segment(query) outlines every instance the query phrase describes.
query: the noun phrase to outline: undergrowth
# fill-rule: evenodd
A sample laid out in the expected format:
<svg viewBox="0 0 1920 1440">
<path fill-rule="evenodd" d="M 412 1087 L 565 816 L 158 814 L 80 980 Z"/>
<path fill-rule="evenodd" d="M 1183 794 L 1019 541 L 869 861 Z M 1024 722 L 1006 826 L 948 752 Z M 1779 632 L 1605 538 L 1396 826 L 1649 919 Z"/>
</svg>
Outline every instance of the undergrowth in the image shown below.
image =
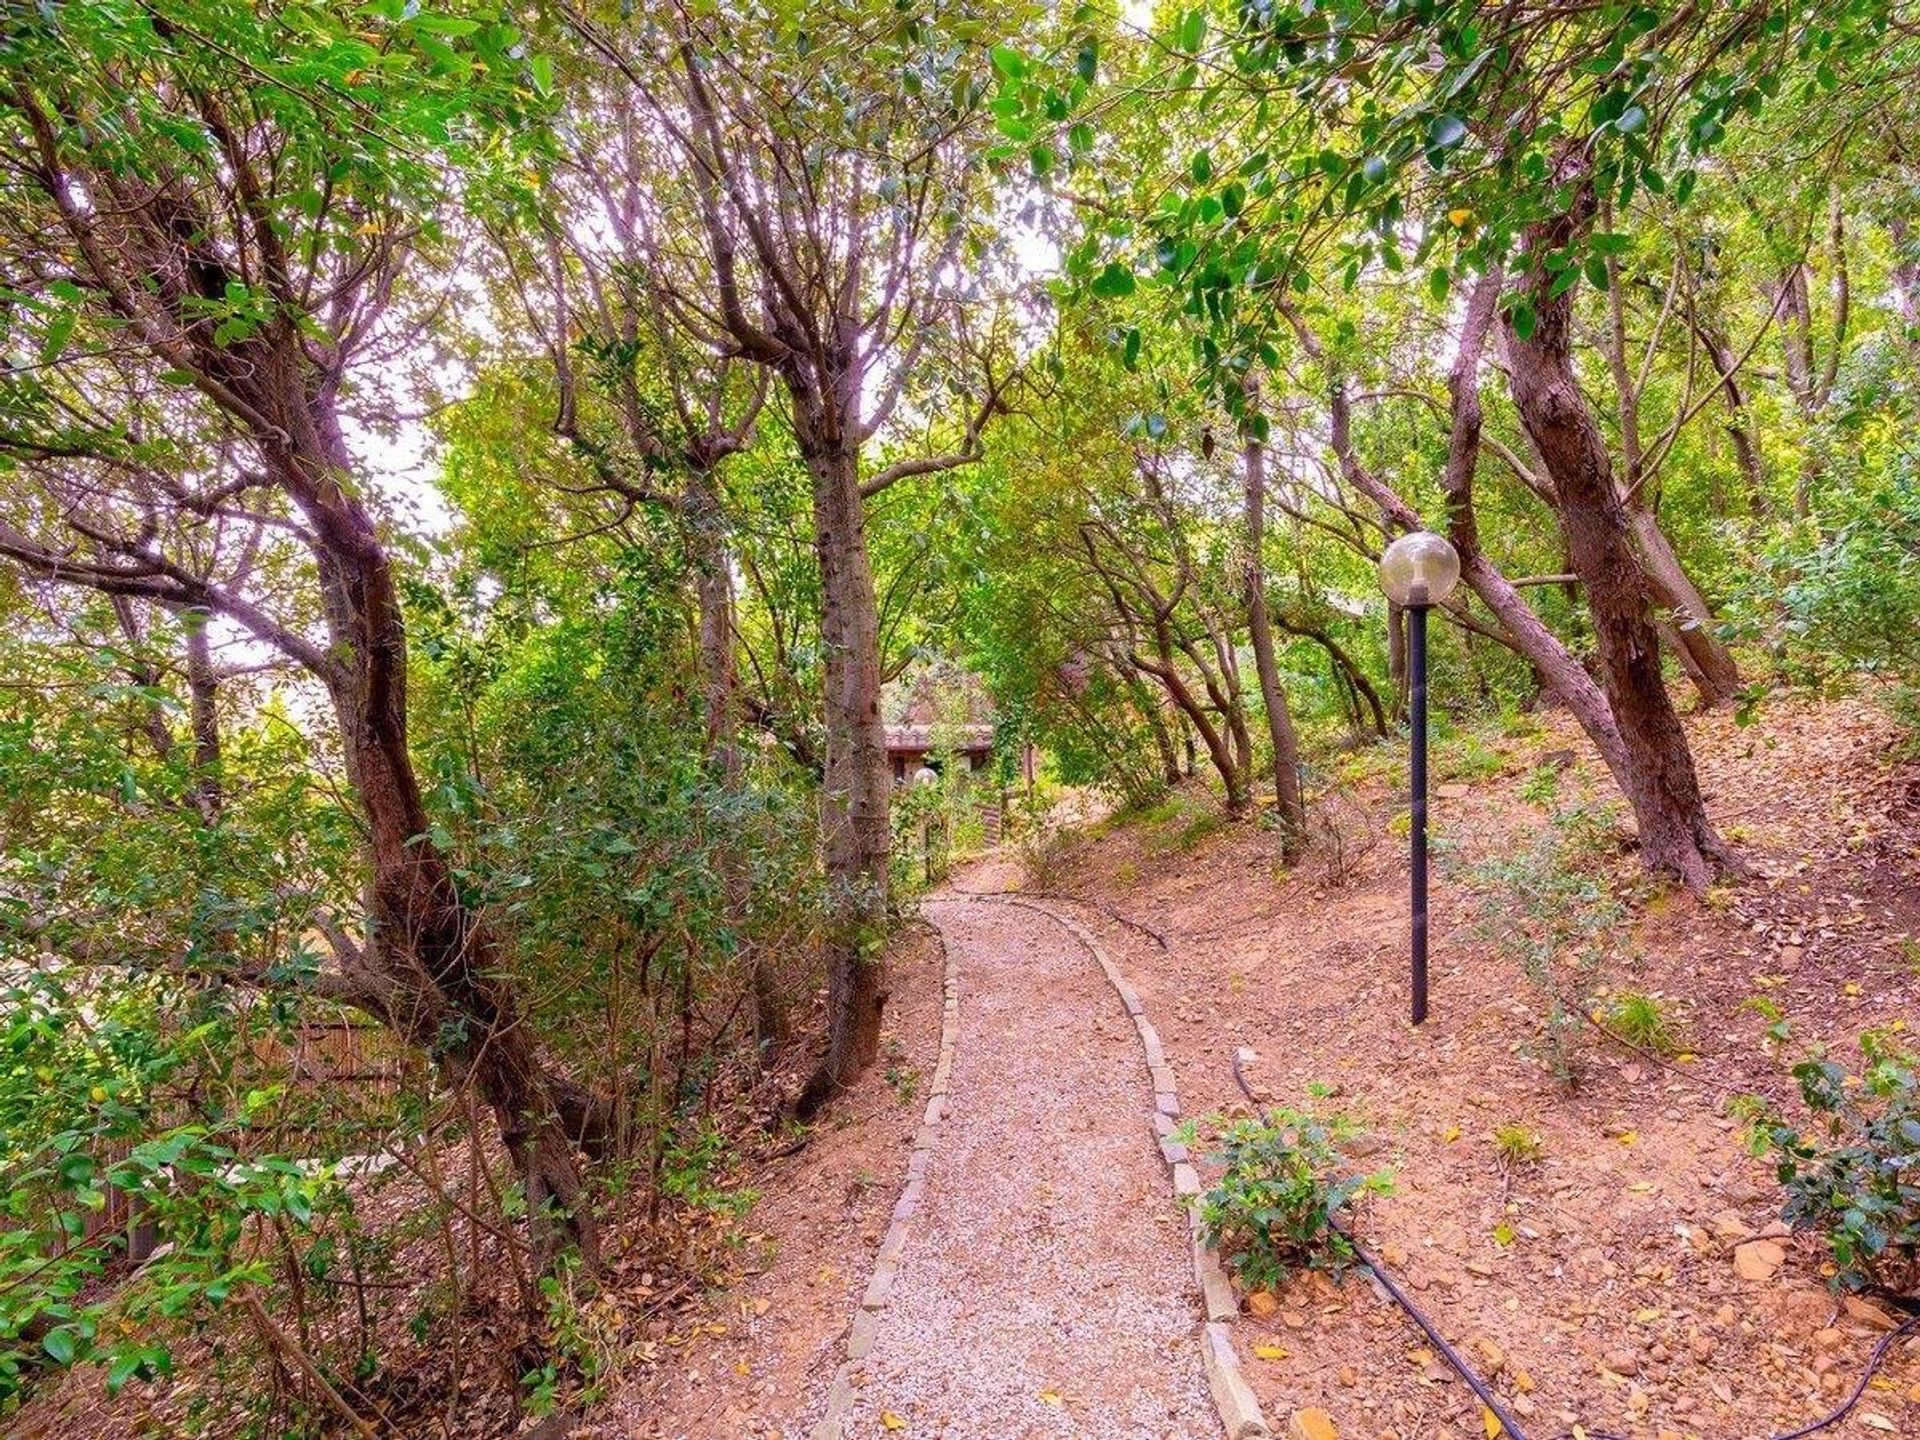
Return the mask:
<svg viewBox="0 0 1920 1440">
<path fill-rule="evenodd" d="M 1334 1225 L 1338 1213 L 1362 1196 L 1392 1192 L 1390 1172 L 1343 1175 L 1341 1147 L 1360 1133 L 1349 1117 L 1275 1108 L 1258 1117 L 1209 1119 L 1217 1149 L 1213 1158 L 1224 1168 L 1219 1182 L 1194 1200 L 1204 1244 L 1221 1253 L 1249 1290 L 1274 1290 L 1299 1268 L 1337 1272 L 1353 1259 L 1353 1248 Z M 1195 1128 L 1190 1123 L 1182 1132 L 1191 1144 Z"/>
<path fill-rule="evenodd" d="M 1615 824 L 1612 807 L 1584 804 L 1558 811 L 1532 845 L 1519 852 L 1473 865 L 1468 874 L 1484 892 L 1476 933 L 1519 967 L 1541 1008 L 1542 1030 L 1532 1049 L 1536 1059 L 1564 1086 L 1576 1087 L 1581 1077 L 1584 997 L 1593 985 L 1605 953 L 1607 936 L 1625 917 L 1625 908 L 1599 867 Z"/>
</svg>

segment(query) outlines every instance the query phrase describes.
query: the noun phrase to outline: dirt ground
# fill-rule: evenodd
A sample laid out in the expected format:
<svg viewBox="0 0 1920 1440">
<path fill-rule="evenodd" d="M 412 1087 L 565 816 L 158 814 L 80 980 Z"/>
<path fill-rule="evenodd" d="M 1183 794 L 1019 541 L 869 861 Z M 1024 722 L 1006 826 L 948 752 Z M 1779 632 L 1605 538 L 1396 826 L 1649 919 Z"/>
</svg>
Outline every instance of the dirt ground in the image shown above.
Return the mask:
<svg viewBox="0 0 1920 1440">
<path fill-rule="evenodd" d="M 1204 794 L 1184 795 L 1145 815 L 1090 824 L 1031 863 L 1007 849 L 955 877 L 957 890 L 1039 889 L 1063 897 L 1132 978 L 1165 1045 L 1190 1116 L 1240 1112 L 1262 1103 L 1335 1107 L 1365 1128 L 1352 1163 L 1393 1171 L 1395 1193 L 1369 1202 L 1354 1225 L 1453 1342 L 1474 1358 L 1537 1439 L 1594 1430 L 1656 1440 L 1764 1437 L 1805 1424 L 1840 1401 L 1891 1321 L 1883 1310 L 1830 1293 L 1818 1242 L 1784 1234 L 1771 1170 L 1748 1154 L 1730 1100 L 1754 1092 L 1793 1110 L 1789 1064 L 1809 1042 L 1850 1061 L 1861 1030 L 1920 1025 L 1920 766 L 1899 759 L 1898 731 L 1869 700 L 1770 701 L 1757 727 L 1719 713 L 1690 721 L 1710 809 L 1756 875 L 1699 900 L 1646 885 L 1613 817 L 1599 825 L 1602 887 L 1626 908 L 1597 938 L 1594 967 L 1566 982 L 1582 999 L 1630 988 L 1655 997 L 1682 1041 L 1668 1058 L 1637 1052 L 1576 1021 L 1577 1088 L 1556 1079 L 1544 1039 L 1546 1000 L 1515 948 L 1587 913 L 1584 899 L 1529 917 L 1489 866 L 1515 866 L 1566 813 L 1596 814 L 1613 792 L 1569 723 L 1553 718 L 1436 745 L 1433 1015 L 1417 1032 L 1406 1021 L 1406 902 L 1400 756 L 1388 747 L 1344 758 L 1307 863 L 1278 873 L 1269 830 L 1218 823 Z M 819 1403 L 895 1202 L 939 1041 L 941 947 L 918 925 L 895 941 L 882 1059 L 801 1148 L 744 1177 L 761 1197 L 741 1223 L 719 1283 L 629 1327 L 618 1388 L 585 1418 L 540 1435 L 653 1440 L 800 1436 Z M 1477 1401 L 1371 1286 L 1298 1279 L 1235 1329 L 1243 1366 L 1279 1430 L 1297 1409 L 1324 1408 L 1342 1440 L 1464 1440 L 1484 1433 Z M 1838 1435 L 1920 1435 L 1920 1341 L 1896 1351 Z M 156 1433 L 123 1403 L 108 1426 L 55 1421 L 48 1435 Z M 1503 1162 L 1493 1136 L 1510 1125 L 1538 1135 L 1537 1160 Z M 1767 1041 L 1773 1012 L 1794 1022 L 1793 1046 Z"/>
<path fill-rule="evenodd" d="M 743 1226 L 735 1274 L 653 1335 L 653 1361 L 630 1374 L 619 1392 L 566 1435 L 625 1440 L 703 1440 L 707 1437 L 797 1437 L 806 1432 L 793 1418 L 815 1403 L 841 1357 L 839 1345 L 857 1306 L 903 1181 L 911 1142 L 925 1102 L 922 1091 L 939 1049 L 942 955 L 931 929 L 916 925 L 899 936 L 889 954 L 890 993 L 879 1063 L 833 1107 L 806 1147 L 748 1178 L 762 1197 Z"/>
<path fill-rule="evenodd" d="M 1785 1236 L 1770 1168 L 1747 1155 L 1728 1097 L 1751 1091 L 1788 1103 L 1794 1086 L 1750 996 L 1763 995 L 1791 1018 L 1801 1040 L 1829 1043 L 1846 1060 L 1861 1029 L 1920 1021 L 1913 937 L 1920 929 L 1914 768 L 1893 760 L 1895 729 L 1870 703 L 1775 702 L 1752 730 L 1718 714 L 1691 723 L 1710 808 L 1758 876 L 1703 901 L 1650 891 L 1625 852 L 1608 865 L 1630 908 L 1586 984 L 1654 994 L 1685 1035 L 1682 1055 L 1662 1062 L 1580 1025 L 1578 1089 L 1568 1091 L 1541 1062 L 1544 1000 L 1486 926 L 1509 902 L 1476 867 L 1523 853 L 1548 824 L 1548 804 L 1603 803 L 1613 794 L 1598 764 L 1573 758 L 1549 803 L 1523 800 L 1528 777 L 1586 752 L 1568 723 L 1437 753 L 1435 825 L 1444 853 L 1434 883 L 1433 1016 L 1418 1032 L 1407 1023 L 1405 843 L 1388 832 L 1405 799 L 1388 773 L 1361 777 L 1342 806 L 1351 874 L 1329 875 L 1326 854 L 1276 878 L 1272 837 L 1249 826 L 1214 830 L 1181 817 L 1118 825 L 1045 864 L 1053 888 L 1088 899 L 1081 912 L 1136 981 L 1194 1112 L 1247 1109 L 1234 1058 L 1261 1097 L 1301 1106 L 1312 1083 L 1368 1131 L 1355 1165 L 1392 1168 L 1396 1193 L 1371 1203 L 1357 1225 L 1454 1343 L 1476 1358 L 1517 1413 L 1551 1436 L 1577 1425 L 1639 1437 L 1762 1436 L 1801 1425 L 1839 1402 L 1889 1321 L 1877 1308 L 1830 1294 L 1817 1241 Z M 1342 1436 L 1457 1437 L 1481 1434 L 1480 1405 L 1393 1308 L 1358 1280 L 1337 1287 L 1318 1279 L 1287 1286 L 1272 1317 L 1238 1326 L 1243 1360 L 1276 1424 L 1300 1407 L 1325 1408 Z M 1920 1342 L 1907 1342 L 1839 1433 L 1920 1435 Z M 1537 1163 L 1503 1164 L 1492 1136 L 1512 1124 L 1540 1137 Z M 1735 1271 L 1735 1246 L 1759 1238 L 1778 1244 L 1747 1249 L 1748 1279 Z"/>
</svg>

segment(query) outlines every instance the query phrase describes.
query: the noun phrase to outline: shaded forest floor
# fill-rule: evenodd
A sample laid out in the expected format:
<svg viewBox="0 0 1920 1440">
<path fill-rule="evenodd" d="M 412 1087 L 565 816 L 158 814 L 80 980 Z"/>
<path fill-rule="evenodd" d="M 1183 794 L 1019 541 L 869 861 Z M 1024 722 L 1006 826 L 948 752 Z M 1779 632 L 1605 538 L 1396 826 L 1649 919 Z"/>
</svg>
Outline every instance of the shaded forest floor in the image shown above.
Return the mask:
<svg viewBox="0 0 1920 1440">
<path fill-rule="evenodd" d="M 1901 758 L 1900 731 L 1867 699 L 1770 701 L 1751 727 L 1719 713 L 1690 721 L 1711 810 L 1758 874 L 1702 900 L 1659 890 L 1641 878 L 1605 774 L 1561 716 L 1444 738 L 1436 746 L 1433 1018 L 1417 1033 L 1406 1024 L 1404 797 L 1396 747 L 1353 752 L 1323 778 L 1314 851 L 1295 872 L 1276 872 L 1271 832 L 1223 822 L 1201 790 L 974 863 L 949 882 L 954 891 L 1042 890 L 1094 932 L 1140 991 L 1193 1117 L 1246 1112 L 1250 1100 L 1338 1109 L 1364 1127 L 1353 1163 L 1393 1169 L 1395 1193 L 1369 1202 L 1356 1227 L 1539 1436 L 1582 1427 L 1649 1439 L 1730 1440 L 1791 1429 L 1838 1403 L 1889 1320 L 1878 1308 L 1829 1293 L 1818 1243 L 1785 1235 L 1770 1167 L 1748 1156 L 1730 1098 L 1756 1092 L 1797 1113 L 1787 1068 L 1803 1043 L 1826 1043 L 1845 1061 L 1863 1029 L 1920 1025 L 1920 767 Z M 707 1287 L 663 1297 L 622 1278 L 599 1304 L 619 1343 L 606 1399 L 578 1420 L 537 1426 L 541 1437 L 803 1437 L 820 1409 L 900 1192 L 940 1041 L 942 947 L 919 923 L 895 939 L 881 1061 L 796 1151 L 728 1167 L 724 1183 L 760 1198 L 699 1242 Z M 1474 1398 L 1372 1287 L 1309 1277 L 1255 1302 L 1234 1331 L 1242 1365 L 1276 1428 L 1303 1407 L 1326 1410 L 1340 1436 L 1467 1440 L 1484 1432 Z M 1550 985 L 1596 1005 L 1626 990 L 1650 996 L 1674 1033 L 1673 1055 L 1647 1055 L 1577 1020 L 1564 1047 L 1549 1044 L 1547 991 L 1527 957 L 1558 951 Z M 1920 1344 L 1896 1353 L 1840 1434 L 1920 1434 Z M 39 1407 L 46 1436 L 178 1433 L 128 1391 L 115 1403 Z M 1072 1153 L 1073 1096 L 1021 1123 L 1034 1154 Z M 1069 986 L 1035 989 L 1033 1026 L 1062 1029 L 1087 1006 Z M 947 1434 L 940 1426 L 865 1408 L 846 1435 Z M 1020 1435 L 1155 1434 L 1149 1429 L 1088 1428 L 1069 1404 Z M 958 1081 L 995 1053 L 962 1001 Z M 1494 1135 L 1509 1126 L 1538 1135 L 1537 1161 L 1504 1161 Z M 1168 1303 L 1202 1313 L 1183 1264 L 1166 1277 Z M 1154 1188 L 1150 1223 L 1179 1225 L 1176 1204 Z M 409 1433 L 503 1434 L 512 1420 L 490 1415 L 486 1425 Z M 1768 1042 L 1772 1013 L 1794 1022 L 1792 1047 Z"/>
<path fill-rule="evenodd" d="M 1746 1436 L 1792 1428 L 1837 1403 L 1888 1322 L 1883 1311 L 1830 1294 L 1816 1242 L 1783 1235 L 1770 1168 L 1748 1156 L 1728 1098 L 1758 1092 L 1792 1108 L 1791 1055 L 1768 1043 L 1761 996 L 1793 1020 L 1799 1043 L 1830 1043 L 1844 1060 L 1862 1029 L 1920 1023 L 1920 843 L 1915 767 L 1898 758 L 1898 730 L 1868 700 L 1773 701 L 1750 728 L 1721 713 L 1690 722 L 1712 811 L 1759 874 L 1701 901 L 1646 886 L 1609 810 L 1611 786 L 1564 719 L 1551 716 L 1514 734 L 1461 736 L 1437 745 L 1434 1012 L 1419 1033 L 1406 1024 L 1403 798 L 1391 749 L 1349 756 L 1314 855 L 1296 873 L 1276 875 L 1269 832 L 1214 822 L 1203 796 L 1177 797 L 1149 814 L 1112 818 L 1025 859 L 1004 851 L 956 878 L 955 889 L 1039 888 L 1067 897 L 1142 991 L 1193 1115 L 1249 1109 L 1234 1065 L 1262 1099 L 1298 1106 L 1314 1086 L 1367 1130 L 1355 1163 L 1394 1169 L 1396 1193 L 1370 1203 L 1358 1226 L 1443 1329 L 1545 1435 L 1580 1424 L 1636 1436 Z M 799 1436 L 806 1395 L 824 1385 L 902 1176 L 916 1105 L 885 1077 L 932 1064 L 938 968 L 914 940 L 898 957 L 888 1042 L 892 1056 L 807 1149 L 754 1182 L 768 1197 L 750 1221 L 761 1255 L 654 1384 L 632 1386 L 593 1434 Z M 1368 1285 L 1314 1279 L 1287 1286 L 1272 1313 L 1237 1327 L 1243 1363 L 1275 1424 L 1301 1407 L 1325 1408 L 1342 1436 L 1461 1437 L 1480 1434 L 1479 1406 Z M 1543 990 L 1528 979 L 1522 950 L 1573 917 L 1549 889 L 1544 918 L 1523 924 L 1513 885 L 1557 872 L 1525 858 L 1586 819 L 1602 840 L 1585 864 L 1625 906 L 1587 966 L 1554 981 L 1586 997 L 1631 990 L 1653 996 L 1684 1048 L 1668 1059 L 1634 1051 L 1583 1022 L 1560 1061 L 1580 1074 L 1572 1089 L 1554 1075 Z M 1920 1356 L 1911 1345 L 1885 1368 L 1843 1433 L 1920 1433 Z M 1493 1136 L 1508 1125 L 1538 1134 L 1538 1162 L 1504 1163 Z"/>
</svg>

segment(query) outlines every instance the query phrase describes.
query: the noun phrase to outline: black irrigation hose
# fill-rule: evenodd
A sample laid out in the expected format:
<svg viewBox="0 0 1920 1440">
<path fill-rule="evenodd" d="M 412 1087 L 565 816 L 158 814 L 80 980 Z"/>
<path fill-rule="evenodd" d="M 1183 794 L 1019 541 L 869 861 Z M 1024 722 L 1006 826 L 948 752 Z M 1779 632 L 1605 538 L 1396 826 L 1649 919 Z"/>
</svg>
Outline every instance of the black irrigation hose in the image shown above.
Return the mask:
<svg viewBox="0 0 1920 1440">
<path fill-rule="evenodd" d="M 1330 1228 L 1350 1246 L 1355 1254 L 1495 1418 L 1511 1440 L 1532 1440 L 1463 1357 L 1440 1333 L 1432 1321 L 1403 1290 L 1379 1261 L 1337 1222 L 1329 1221 Z M 1920 1329 L 1920 1311 L 1911 1315 L 1882 1337 L 1875 1347 L 1856 1386 L 1846 1399 L 1826 1416 L 1801 1428 L 1771 1436 L 1767 1440 L 1799 1440 L 1834 1426 L 1847 1417 L 1859 1402 L 1896 1341 Z M 1583 1430 L 1586 1440 L 1626 1440 L 1620 1436 L 1606 1432 Z M 1913 1309 L 1912 1302 L 1901 1302 L 1902 1308 Z M 1571 1433 L 1560 1436 L 1557 1440 L 1571 1440 Z"/>
</svg>

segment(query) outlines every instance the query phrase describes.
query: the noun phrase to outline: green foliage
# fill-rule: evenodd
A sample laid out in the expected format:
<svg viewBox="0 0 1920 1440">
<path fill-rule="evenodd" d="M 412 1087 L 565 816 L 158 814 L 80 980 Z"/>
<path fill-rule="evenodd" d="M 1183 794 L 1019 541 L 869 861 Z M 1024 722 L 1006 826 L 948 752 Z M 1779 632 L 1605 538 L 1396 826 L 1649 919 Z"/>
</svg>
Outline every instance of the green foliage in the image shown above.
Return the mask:
<svg viewBox="0 0 1920 1440">
<path fill-rule="evenodd" d="M 1861 1037 L 1862 1065 L 1857 1075 L 1821 1055 L 1813 1055 L 1792 1067 L 1813 1126 L 1803 1129 L 1766 1110 L 1756 1116 L 1752 1131 L 1755 1154 L 1771 1154 L 1787 1197 L 1782 1216 L 1789 1224 L 1824 1236 L 1832 1251 L 1838 1286 L 1851 1290 L 1874 1289 L 1896 1295 L 1912 1295 L 1920 1285 L 1920 1094 L 1914 1057 L 1871 1030 Z"/>
<path fill-rule="evenodd" d="M 1342 1178 L 1335 1174 L 1343 1165 L 1340 1147 L 1358 1134 L 1351 1121 L 1339 1115 L 1324 1117 L 1302 1111 L 1273 1108 L 1260 1117 L 1209 1121 L 1223 1173 L 1218 1183 L 1194 1200 L 1204 1243 L 1223 1254 L 1249 1289 L 1279 1288 L 1298 1267 L 1337 1271 L 1353 1258 L 1352 1246 L 1335 1228 L 1342 1211 L 1360 1197 L 1391 1192 L 1391 1175 L 1385 1170 Z"/>
<path fill-rule="evenodd" d="M 1537 1131 L 1522 1122 L 1508 1122 L 1497 1127 L 1494 1133 L 1495 1152 L 1502 1164 L 1510 1168 L 1537 1165 L 1546 1157 L 1544 1141 Z"/>
<path fill-rule="evenodd" d="M 1621 990 L 1607 997 L 1598 1012 L 1599 1022 L 1608 1033 L 1632 1047 L 1668 1058 L 1682 1053 L 1688 1048 L 1684 1028 L 1672 1013 L 1671 1003 L 1657 996 L 1634 990 Z"/>
<path fill-rule="evenodd" d="M 1476 883 L 1487 888 L 1476 930 L 1516 963 L 1541 1003 L 1544 1017 L 1536 1051 L 1542 1063 L 1565 1086 L 1578 1084 L 1585 992 L 1603 961 L 1608 933 L 1623 919 L 1626 911 L 1595 864 L 1614 825 L 1611 809 L 1579 806 L 1557 814 L 1532 845 L 1512 855 L 1483 862 L 1470 872 Z"/>
</svg>

